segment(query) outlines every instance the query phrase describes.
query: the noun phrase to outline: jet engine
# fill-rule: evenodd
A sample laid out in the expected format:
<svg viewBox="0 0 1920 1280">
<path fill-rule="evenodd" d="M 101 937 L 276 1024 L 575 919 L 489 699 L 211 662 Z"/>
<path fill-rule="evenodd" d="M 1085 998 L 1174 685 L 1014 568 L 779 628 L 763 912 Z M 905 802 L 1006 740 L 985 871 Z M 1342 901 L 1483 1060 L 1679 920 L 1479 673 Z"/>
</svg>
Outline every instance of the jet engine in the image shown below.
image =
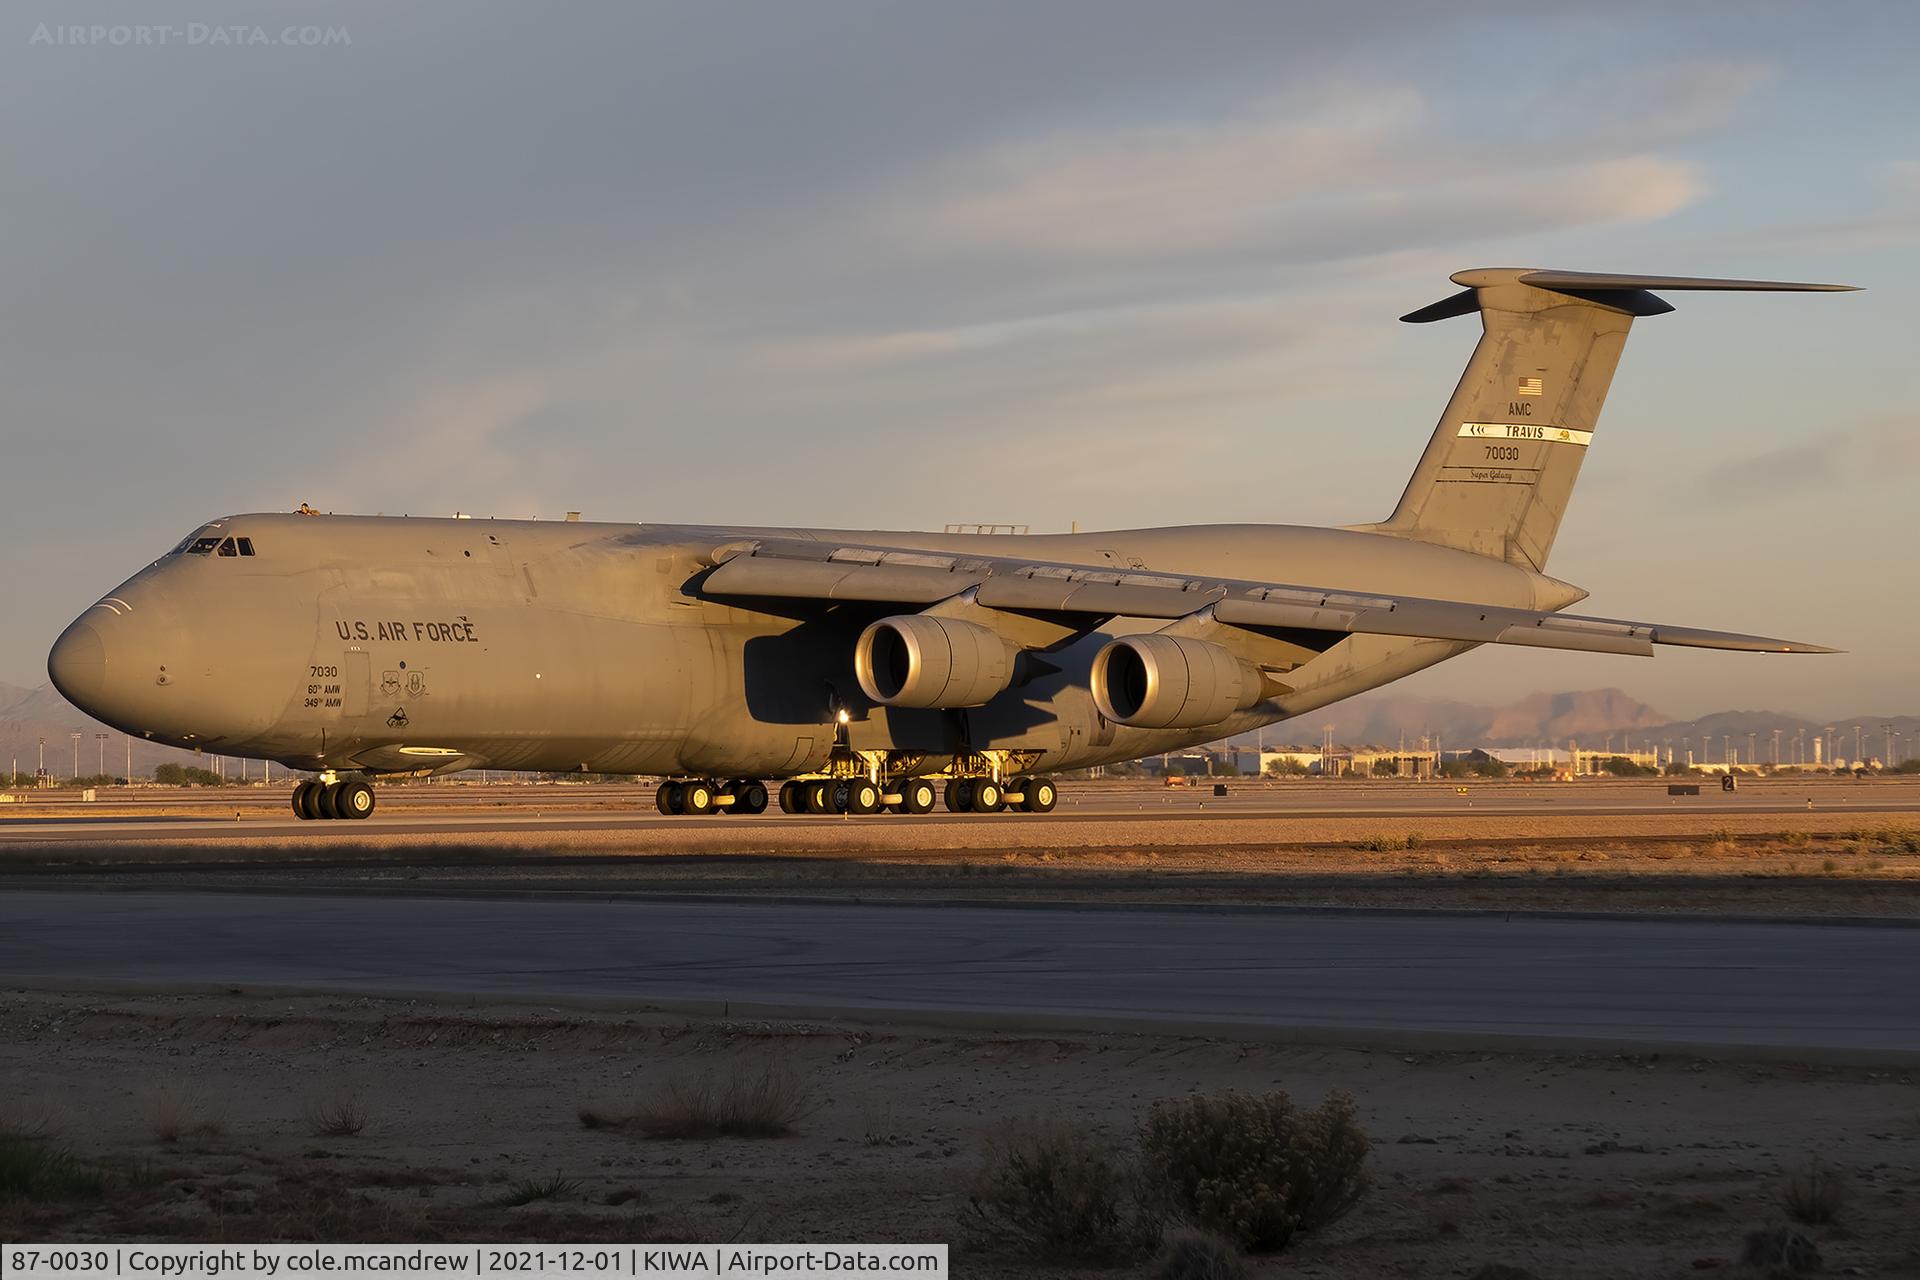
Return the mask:
<svg viewBox="0 0 1920 1280">
<path fill-rule="evenodd" d="M 1142 728 L 1194 728 L 1218 723 L 1237 711 L 1249 708 L 1262 699 L 1265 683 L 1259 670 L 1219 645 L 1189 637 L 1150 633 L 1122 637 L 1108 644 L 1095 656 L 1091 670 L 1091 693 L 1101 714 L 1117 724 Z"/>
<path fill-rule="evenodd" d="M 859 684 L 868 697 L 883 705 L 912 708 L 969 707 L 983 705 L 1008 687 L 1014 675 L 1015 646 L 990 628 L 959 619 L 923 614 L 887 617 L 868 626 L 856 644 L 855 669 Z"/>
</svg>

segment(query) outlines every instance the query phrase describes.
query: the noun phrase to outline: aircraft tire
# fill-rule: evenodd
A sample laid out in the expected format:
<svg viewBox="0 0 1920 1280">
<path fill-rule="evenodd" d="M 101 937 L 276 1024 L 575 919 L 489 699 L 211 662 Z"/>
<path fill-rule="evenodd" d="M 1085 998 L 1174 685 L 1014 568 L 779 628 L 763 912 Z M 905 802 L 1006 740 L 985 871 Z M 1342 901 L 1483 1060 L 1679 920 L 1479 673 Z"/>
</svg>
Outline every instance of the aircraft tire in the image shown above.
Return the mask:
<svg viewBox="0 0 1920 1280">
<path fill-rule="evenodd" d="M 902 799 L 899 810 L 906 814 L 916 815 L 928 813 L 933 809 L 936 799 L 936 793 L 933 784 L 925 779 L 909 779 L 904 782 L 900 788 Z"/>
<path fill-rule="evenodd" d="M 371 816 L 376 807 L 377 801 L 373 788 L 364 780 L 355 779 L 339 784 L 335 797 L 336 814 L 342 819 L 363 820 Z"/>
<path fill-rule="evenodd" d="M 656 807 L 662 815 L 672 815 L 678 812 L 678 784 L 670 780 L 664 780 L 659 785 L 656 792 Z"/>
<path fill-rule="evenodd" d="M 1057 787 L 1052 779 L 1043 777 L 1027 778 L 1022 789 L 1025 797 L 1022 806 L 1023 810 L 1030 813 L 1043 814 L 1052 811 L 1057 803 L 1058 795 Z"/>
<path fill-rule="evenodd" d="M 778 794 L 778 801 L 781 812 L 787 814 L 805 813 L 806 809 L 802 789 L 803 784 L 793 781 L 788 781 L 781 784 Z"/>
<path fill-rule="evenodd" d="M 712 813 L 716 807 L 715 800 L 717 789 L 713 783 L 705 780 L 693 780 L 682 785 L 680 810 L 686 815 L 701 816 Z"/>
<path fill-rule="evenodd" d="M 832 795 L 834 784 L 830 781 L 815 781 L 802 784 L 805 810 L 810 814 L 820 815 L 833 812 Z"/>
<path fill-rule="evenodd" d="M 293 790 L 290 800 L 291 810 L 299 820 L 314 820 L 318 815 L 313 803 L 313 792 L 317 784 L 311 781 L 301 781 Z"/>
<path fill-rule="evenodd" d="M 338 806 L 340 784 L 318 784 L 315 795 L 314 806 L 318 817 L 325 820 L 337 820 L 341 816 Z"/>
<path fill-rule="evenodd" d="M 992 813 L 1001 811 L 1005 805 L 1004 792 L 1000 785 L 991 779 L 985 778 L 973 781 L 970 800 L 973 811 L 979 813 Z"/>
<path fill-rule="evenodd" d="M 856 780 L 847 784 L 845 811 L 852 814 L 863 815 L 877 813 L 881 807 L 883 793 L 877 785 L 867 780 Z"/>
<path fill-rule="evenodd" d="M 768 806 L 768 793 L 765 785 L 755 779 L 741 779 L 735 781 L 730 788 L 736 802 L 728 812 L 753 815 L 763 813 Z"/>
<path fill-rule="evenodd" d="M 965 778 L 952 779 L 948 784 L 945 800 L 949 811 L 960 813 L 973 811 L 974 780 Z"/>
</svg>

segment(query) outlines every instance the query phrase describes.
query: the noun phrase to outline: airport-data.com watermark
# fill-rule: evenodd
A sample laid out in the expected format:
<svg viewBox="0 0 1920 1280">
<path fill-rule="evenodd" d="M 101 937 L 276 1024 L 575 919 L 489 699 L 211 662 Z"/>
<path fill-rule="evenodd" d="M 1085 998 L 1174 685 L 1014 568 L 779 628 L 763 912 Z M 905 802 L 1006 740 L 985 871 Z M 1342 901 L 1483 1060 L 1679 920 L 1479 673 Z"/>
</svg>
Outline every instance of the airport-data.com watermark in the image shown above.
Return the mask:
<svg viewBox="0 0 1920 1280">
<path fill-rule="evenodd" d="M 193 22 L 172 25 L 150 24 L 51 24 L 42 22 L 34 27 L 27 42 L 32 46 L 69 48 L 118 47 L 199 47 L 222 48 L 281 47 L 321 48 L 350 46 L 350 33 L 346 27 L 299 23 L 275 28 L 251 24 L 220 24 Z"/>
</svg>

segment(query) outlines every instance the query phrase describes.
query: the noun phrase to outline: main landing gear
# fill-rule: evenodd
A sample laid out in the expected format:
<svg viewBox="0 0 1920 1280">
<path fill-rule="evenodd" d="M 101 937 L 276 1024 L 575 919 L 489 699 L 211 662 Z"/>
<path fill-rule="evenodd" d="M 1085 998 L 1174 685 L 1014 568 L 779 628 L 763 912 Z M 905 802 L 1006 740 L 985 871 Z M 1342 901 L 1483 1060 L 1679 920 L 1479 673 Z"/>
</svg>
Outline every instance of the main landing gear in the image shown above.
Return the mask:
<svg viewBox="0 0 1920 1280">
<path fill-rule="evenodd" d="M 1058 790 L 1052 779 L 1043 777 L 1021 777 L 1004 786 L 991 778 L 953 778 L 946 783 L 944 797 L 946 808 L 951 812 L 992 813 L 1006 811 L 1016 811 L 1039 814 L 1051 812 L 1057 804 Z"/>
<path fill-rule="evenodd" d="M 933 782 L 918 778 L 900 779 L 884 785 L 864 778 L 848 779 L 810 779 L 785 782 L 780 788 L 779 803 L 783 813 L 840 814 L 862 815 L 883 812 L 906 814 L 922 814 L 932 811 L 937 797 Z"/>
<path fill-rule="evenodd" d="M 661 814 L 707 815 L 716 812 L 758 814 L 766 809 L 769 799 L 765 785 L 756 779 L 737 779 L 723 783 L 708 780 L 663 781 L 656 792 L 656 804 Z"/>
<path fill-rule="evenodd" d="M 296 786 L 291 797 L 291 809 L 300 820 L 366 819 L 375 811 L 376 799 L 372 788 L 364 779 L 356 778 L 341 781 L 324 774 L 320 779 L 304 781 Z"/>
<path fill-rule="evenodd" d="M 781 783 L 776 796 L 780 812 L 787 814 L 844 815 L 896 814 L 917 815 L 933 812 L 942 793 L 935 779 L 905 778 L 879 782 L 857 777 L 798 779 Z M 944 795 L 946 810 L 957 813 L 993 813 L 1014 811 L 1041 814 L 1053 811 L 1058 799 L 1057 785 L 1047 777 L 1021 777 L 1005 785 L 990 778 L 955 778 L 945 782 Z M 659 785 L 655 801 L 661 814 L 759 813 L 768 806 L 768 790 L 756 780 L 745 779 L 723 784 L 706 780 L 666 781 Z"/>
</svg>

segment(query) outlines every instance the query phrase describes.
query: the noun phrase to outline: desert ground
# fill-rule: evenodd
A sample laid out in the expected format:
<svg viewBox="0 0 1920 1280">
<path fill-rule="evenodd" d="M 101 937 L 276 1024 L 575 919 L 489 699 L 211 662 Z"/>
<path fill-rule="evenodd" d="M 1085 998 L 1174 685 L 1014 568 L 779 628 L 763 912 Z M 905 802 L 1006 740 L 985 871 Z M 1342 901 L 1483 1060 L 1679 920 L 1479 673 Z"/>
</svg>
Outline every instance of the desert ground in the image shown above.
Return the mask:
<svg viewBox="0 0 1920 1280">
<path fill-rule="evenodd" d="M 969 1190 L 998 1125 L 1044 1115 L 1124 1146 L 1152 1101 L 1197 1091 L 1283 1089 L 1307 1103 L 1336 1088 L 1352 1092 L 1371 1142 L 1372 1189 L 1352 1212 L 1252 1273 L 1331 1277 L 1470 1275 L 1494 1262 L 1542 1277 L 1676 1276 L 1735 1268 L 1747 1232 L 1786 1225 L 1785 1184 L 1818 1160 L 1844 1190 L 1835 1222 L 1795 1227 L 1815 1241 L 1830 1273 L 1920 1275 L 1920 1095 L 1914 1072 L 1715 1062 L 1665 1056 L 1553 1056 L 1397 1052 L 1136 1036 L 959 1034 L 903 1027 L 693 1021 L 536 1007 L 469 1007 L 360 999 L 9 993 L 0 998 L 0 1057 L 11 1127 L 34 1127 L 114 1176 L 99 1200 L 0 1200 L 0 1237 L 21 1238 L 358 1239 L 863 1239 L 952 1241 L 956 1275 L 1152 1274 L 1150 1264 L 1104 1270 L 1047 1265 L 968 1219 Z M 677 1078 L 769 1061 L 792 1071 L 805 1106 L 788 1137 L 652 1139 L 605 1124 Z M 359 1133 L 318 1131 L 342 1105 L 361 1114 Z"/>
</svg>

